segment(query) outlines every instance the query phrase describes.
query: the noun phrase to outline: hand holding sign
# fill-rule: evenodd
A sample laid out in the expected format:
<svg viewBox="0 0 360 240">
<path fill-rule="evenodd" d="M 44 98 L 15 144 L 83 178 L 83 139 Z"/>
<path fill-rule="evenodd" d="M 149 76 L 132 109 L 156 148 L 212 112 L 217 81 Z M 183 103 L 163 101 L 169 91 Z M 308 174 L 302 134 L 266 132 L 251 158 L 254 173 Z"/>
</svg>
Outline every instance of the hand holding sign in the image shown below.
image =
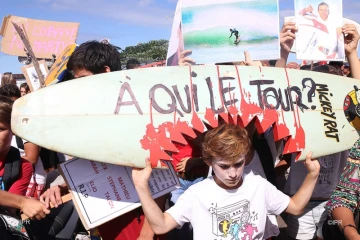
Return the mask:
<svg viewBox="0 0 360 240">
<path fill-rule="evenodd" d="M 343 33 L 345 36 L 345 37 L 344 41 L 346 54 L 351 54 L 349 53 L 355 52 L 356 54 L 359 38 L 360 40 L 360 36 L 354 24 L 345 24 L 342 29 Z"/>
</svg>

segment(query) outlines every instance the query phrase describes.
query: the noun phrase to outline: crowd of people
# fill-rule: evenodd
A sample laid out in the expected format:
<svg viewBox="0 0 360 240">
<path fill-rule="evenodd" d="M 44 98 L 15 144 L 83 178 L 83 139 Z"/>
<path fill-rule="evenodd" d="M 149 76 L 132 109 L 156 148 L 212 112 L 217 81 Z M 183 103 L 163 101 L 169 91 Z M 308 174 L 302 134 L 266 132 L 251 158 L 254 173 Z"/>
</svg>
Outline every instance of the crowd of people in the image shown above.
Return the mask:
<svg viewBox="0 0 360 240">
<path fill-rule="evenodd" d="M 286 231 L 288 239 L 360 239 L 355 219 L 360 209 L 360 140 L 349 150 L 313 159 L 311 151 L 307 155 L 304 164 L 295 162 L 295 154 L 281 155 L 283 142 L 277 142 L 278 147 L 274 148 L 273 129 L 268 129 L 263 135 L 257 132 L 254 121 L 249 123 L 245 128 L 231 124 L 223 124 L 200 135 L 186 144 L 174 142 L 179 152 L 172 154 L 172 165 L 177 174 L 180 184 L 179 188 L 169 194 L 153 200 L 147 184 L 152 171 L 150 163 L 143 169 L 133 169 L 132 178 L 142 206 L 104 224 L 88 232 L 84 229 L 78 216 L 75 222 L 70 222 L 70 216 L 76 215 L 72 201 L 63 202 L 61 197 L 69 192 L 65 181 L 56 169 L 56 165 L 72 157 L 45 149 L 14 135 L 11 130 L 11 117 L 12 105 L 15 100 L 31 92 L 26 83 L 18 87 L 12 73 L 4 73 L 1 80 L 0 100 L 0 239 L 60 239 L 59 234 L 63 234 L 61 239 L 109 239 L 130 240 L 161 239 L 277 239 L 279 234 L 279 222 L 282 218 L 287 225 Z M 295 23 L 286 22 L 280 32 L 281 58 L 277 60 L 261 61 L 252 61 L 249 53 L 245 52 L 245 62 L 220 63 L 230 65 L 259 66 L 284 68 L 289 67 L 304 70 L 321 72 L 360 79 L 360 64 L 357 49 L 360 36 L 353 24 L 345 24 L 341 30 L 345 37 L 344 46 L 347 62 L 321 62 L 309 65 L 288 64 L 287 60 L 295 39 L 297 29 Z M 68 60 L 66 81 L 97 74 L 121 70 L 121 57 L 117 47 L 107 42 L 89 41 L 78 46 Z M 182 51 L 178 66 L 194 65 L 196 60 L 189 57 L 191 50 Z M 135 69 L 140 66 L 140 62 L 132 58 L 126 65 L 126 69 Z M 20 221 L 20 212 L 30 218 L 29 222 Z M 332 227 L 329 221 L 338 223 Z M 12 218 L 12 226 L 8 218 Z"/>
</svg>

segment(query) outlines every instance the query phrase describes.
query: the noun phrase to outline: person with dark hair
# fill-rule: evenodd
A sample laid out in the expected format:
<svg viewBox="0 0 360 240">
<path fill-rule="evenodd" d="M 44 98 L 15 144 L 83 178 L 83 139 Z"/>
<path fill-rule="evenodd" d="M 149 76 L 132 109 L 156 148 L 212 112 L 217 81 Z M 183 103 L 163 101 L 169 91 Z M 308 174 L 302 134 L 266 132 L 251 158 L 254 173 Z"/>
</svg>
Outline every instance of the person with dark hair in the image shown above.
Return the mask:
<svg viewBox="0 0 360 240">
<path fill-rule="evenodd" d="M 88 76 L 93 75 L 121 70 L 120 54 L 118 51 L 119 48 L 108 43 L 103 43 L 96 41 L 90 41 L 84 43 L 77 47 L 70 57 L 67 66 L 75 79 Z M 129 212 L 98 227 L 102 240 L 132 239 L 136 239 L 140 237 L 144 237 L 159 239 L 165 236 L 154 236 L 154 233 L 149 226 L 143 213 L 140 207 Z M 66 192 L 67 186 L 64 180 L 59 176 L 59 183 L 51 187 L 41 195 L 40 199 L 48 208 L 50 203 L 57 207 L 62 203 L 61 196 Z M 165 198 L 160 196 L 159 205 L 165 206 Z"/>
<path fill-rule="evenodd" d="M 20 87 L 21 96 L 23 96 L 29 93 L 30 93 L 30 89 L 27 83 L 25 82 L 21 84 Z"/>
<path fill-rule="evenodd" d="M 121 70 L 121 60 L 119 50 L 121 49 L 109 43 L 103 43 L 96 41 L 89 41 L 80 45 L 72 54 L 69 59 L 67 63 L 67 69 L 73 73 L 74 78 L 79 78 L 91 75 Z"/>
<path fill-rule="evenodd" d="M 136 69 L 140 67 L 141 63 L 136 59 L 129 59 L 126 64 L 126 69 Z"/>
<path fill-rule="evenodd" d="M 350 77 L 352 77 L 350 66 L 348 62 L 345 62 L 340 68 L 342 72 L 343 76 Z"/>
<path fill-rule="evenodd" d="M 16 79 L 11 72 L 6 72 L 2 75 L 1 80 L 1 86 L 3 86 L 7 84 L 12 84 L 16 85 Z"/>
<path fill-rule="evenodd" d="M 1 87 L 0 88 L 0 95 L 5 96 L 10 98 L 14 101 L 19 98 L 21 97 L 21 93 L 17 85 L 13 84 L 7 84 Z"/>
</svg>

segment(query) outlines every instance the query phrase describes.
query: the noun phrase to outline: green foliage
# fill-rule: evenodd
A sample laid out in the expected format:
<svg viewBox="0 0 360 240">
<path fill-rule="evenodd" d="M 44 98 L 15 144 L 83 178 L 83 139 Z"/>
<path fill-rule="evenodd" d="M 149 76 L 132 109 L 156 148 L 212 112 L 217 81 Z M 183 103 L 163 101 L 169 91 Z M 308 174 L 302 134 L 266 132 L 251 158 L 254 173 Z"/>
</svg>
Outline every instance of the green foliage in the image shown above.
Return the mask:
<svg viewBox="0 0 360 240">
<path fill-rule="evenodd" d="M 122 54 L 122 66 L 125 66 L 128 59 L 133 58 L 134 58 L 145 64 L 166 59 L 167 52 L 168 48 L 168 40 L 164 40 L 163 39 L 159 40 L 152 40 L 146 43 L 140 43 L 135 46 L 129 46 L 124 49 L 121 54 Z"/>
</svg>

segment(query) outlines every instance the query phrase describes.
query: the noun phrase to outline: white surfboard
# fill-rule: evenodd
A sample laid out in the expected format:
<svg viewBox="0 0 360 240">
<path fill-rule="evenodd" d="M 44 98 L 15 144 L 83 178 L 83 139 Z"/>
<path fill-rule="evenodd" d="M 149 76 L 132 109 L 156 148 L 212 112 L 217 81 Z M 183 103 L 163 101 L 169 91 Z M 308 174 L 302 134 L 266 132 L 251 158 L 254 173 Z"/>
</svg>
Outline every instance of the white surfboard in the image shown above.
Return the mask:
<svg viewBox="0 0 360 240">
<path fill-rule="evenodd" d="M 145 167 L 145 158 L 150 158 L 153 166 L 160 167 L 164 165 L 158 160 L 172 160 L 165 151 L 177 151 L 172 142 L 186 143 L 184 135 L 194 138 L 198 134 L 218 125 L 218 119 L 245 126 L 255 117 L 257 130 L 261 133 L 274 126 L 275 140 L 287 140 L 283 154 L 297 152 L 300 160 L 305 158 L 306 153 L 311 150 L 314 157 L 322 156 L 342 151 L 350 148 L 359 136 L 354 126 L 359 130 L 360 124 L 359 98 L 353 86 L 358 84 L 359 80 L 326 74 L 299 70 L 260 67 L 211 66 L 194 66 L 190 67 L 168 67 L 122 71 L 96 75 L 50 86 L 20 98 L 14 104 L 11 123 L 13 132 L 20 137 L 43 147 L 70 155 L 91 160 L 127 166 Z"/>
</svg>

